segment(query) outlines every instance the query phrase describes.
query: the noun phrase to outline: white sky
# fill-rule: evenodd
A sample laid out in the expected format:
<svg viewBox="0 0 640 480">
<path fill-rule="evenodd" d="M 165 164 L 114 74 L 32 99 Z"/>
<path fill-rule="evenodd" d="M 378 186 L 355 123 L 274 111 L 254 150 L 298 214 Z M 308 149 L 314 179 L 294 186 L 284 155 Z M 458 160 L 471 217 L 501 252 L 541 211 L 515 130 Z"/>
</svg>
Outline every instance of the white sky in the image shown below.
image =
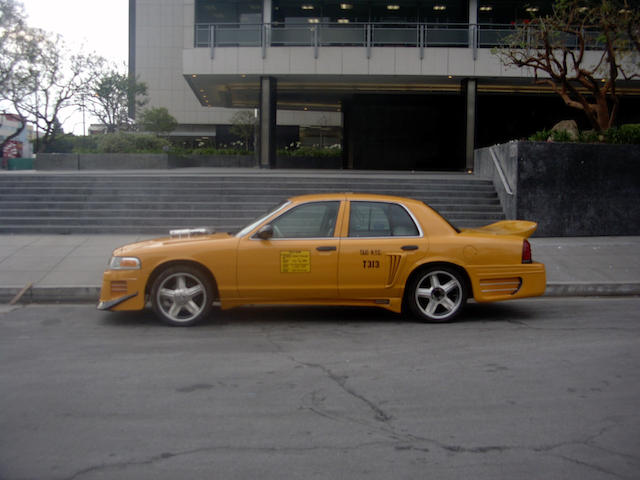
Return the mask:
<svg viewBox="0 0 640 480">
<path fill-rule="evenodd" d="M 128 0 L 21 0 L 26 14 L 28 25 L 61 34 L 70 48 L 87 53 L 95 52 L 111 61 L 123 69 L 128 59 Z M 63 126 L 65 132 L 72 131 L 77 134 L 82 134 L 82 115 L 78 114 L 69 119 Z M 87 127 L 91 120 L 87 117 Z"/>
</svg>

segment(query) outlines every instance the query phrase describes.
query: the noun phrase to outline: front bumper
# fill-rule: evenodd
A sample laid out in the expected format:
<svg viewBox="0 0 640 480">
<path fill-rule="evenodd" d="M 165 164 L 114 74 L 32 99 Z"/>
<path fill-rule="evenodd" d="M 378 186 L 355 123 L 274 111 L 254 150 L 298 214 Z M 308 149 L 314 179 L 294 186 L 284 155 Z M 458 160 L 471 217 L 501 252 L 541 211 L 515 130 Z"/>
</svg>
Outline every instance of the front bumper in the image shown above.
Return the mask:
<svg viewBox="0 0 640 480">
<path fill-rule="evenodd" d="M 119 298 L 114 299 L 107 301 L 99 301 L 99 302 L 96 308 L 99 310 L 109 310 L 126 301 L 138 295 L 136 291 L 135 293 L 129 294 Z"/>
<path fill-rule="evenodd" d="M 106 270 L 103 275 L 103 279 L 100 297 L 97 307 L 100 310 L 126 311 L 137 310 L 142 310 L 145 305 L 145 282 L 141 275 L 140 270 Z"/>
</svg>

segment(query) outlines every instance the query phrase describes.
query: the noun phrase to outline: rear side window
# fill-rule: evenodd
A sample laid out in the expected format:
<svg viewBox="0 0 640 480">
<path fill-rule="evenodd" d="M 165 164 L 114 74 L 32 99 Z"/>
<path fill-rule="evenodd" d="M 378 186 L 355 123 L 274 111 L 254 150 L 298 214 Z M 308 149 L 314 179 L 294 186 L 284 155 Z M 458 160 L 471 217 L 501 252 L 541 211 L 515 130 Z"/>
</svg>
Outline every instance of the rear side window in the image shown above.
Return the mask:
<svg viewBox="0 0 640 480">
<path fill-rule="evenodd" d="M 357 201 L 351 202 L 349 226 L 349 237 L 380 237 L 403 236 L 419 236 L 419 231 L 411 217 L 403 207 L 395 203 L 377 202 L 364 202 Z"/>
</svg>

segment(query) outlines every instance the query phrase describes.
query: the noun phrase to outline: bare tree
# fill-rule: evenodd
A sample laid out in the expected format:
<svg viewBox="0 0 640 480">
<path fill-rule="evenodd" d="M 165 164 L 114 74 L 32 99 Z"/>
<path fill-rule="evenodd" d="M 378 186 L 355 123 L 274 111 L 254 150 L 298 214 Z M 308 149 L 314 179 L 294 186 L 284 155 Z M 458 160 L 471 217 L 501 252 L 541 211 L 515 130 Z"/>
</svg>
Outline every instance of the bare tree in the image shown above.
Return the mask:
<svg viewBox="0 0 640 480">
<path fill-rule="evenodd" d="M 57 125 L 63 125 L 65 120 L 64 115 L 66 111 L 77 107 L 82 96 L 88 94 L 88 87 L 98 75 L 104 59 L 95 55 L 77 54 L 69 54 L 61 37 L 54 37 L 41 33 L 38 39 L 38 50 L 16 87 L 14 105 L 23 117 L 27 117 L 35 123 L 37 133 L 36 152 L 42 152 L 61 130 Z"/>
<path fill-rule="evenodd" d="M 630 8 L 628 1 L 606 0 L 597 1 L 587 0 L 556 0 L 552 14 L 542 17 L 535 17 L 529 22 L 516 26 L 515 34 L 508 36 L 504 46 L 496 51 L 505 65 L 533 69 L 535 83 L 550 86 L 570 107 L 583 111 L 595 130 L 601 131 L 609 128 L 613 125 L 620 101 L 617 83 L 640 77 L 638 63 L 633 59 L 634 52 L 631 33 L 637 34 L 640 21 L 638 8 Z"/>
</svg>

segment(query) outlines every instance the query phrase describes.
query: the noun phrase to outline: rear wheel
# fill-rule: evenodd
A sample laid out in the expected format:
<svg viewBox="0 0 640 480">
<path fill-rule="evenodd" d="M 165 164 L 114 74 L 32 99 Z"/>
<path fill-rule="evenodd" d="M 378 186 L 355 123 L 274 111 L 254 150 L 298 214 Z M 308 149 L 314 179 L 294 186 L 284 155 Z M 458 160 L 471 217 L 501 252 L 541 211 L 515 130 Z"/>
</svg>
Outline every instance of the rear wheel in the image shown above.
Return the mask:
<svg viewBox="0 0 640 480">
<path fill-rule="evenodd" d="M 435 323 L 447 322 L 454 319 L 464 307 L 467 298 L 466 283 L 462 275 L 456 269 L 446 266 L 434 266 L 421 271 L 415 276 L 408 287 L 407 299 L 412 312 L 419 320 Z"/>
<path fill-rule="evenodd" d="M 168 268 L 159 275 L 154 282 L 151 291 L 151 299 L 152 307 L 157 316 L 167 323 L 174 326 L 190 326 L 207 317 L 212 308 L 213 296 L 213 291 L 209 277 L 199 269 L 189 265 L 177 265 Z"/>
</svg>

